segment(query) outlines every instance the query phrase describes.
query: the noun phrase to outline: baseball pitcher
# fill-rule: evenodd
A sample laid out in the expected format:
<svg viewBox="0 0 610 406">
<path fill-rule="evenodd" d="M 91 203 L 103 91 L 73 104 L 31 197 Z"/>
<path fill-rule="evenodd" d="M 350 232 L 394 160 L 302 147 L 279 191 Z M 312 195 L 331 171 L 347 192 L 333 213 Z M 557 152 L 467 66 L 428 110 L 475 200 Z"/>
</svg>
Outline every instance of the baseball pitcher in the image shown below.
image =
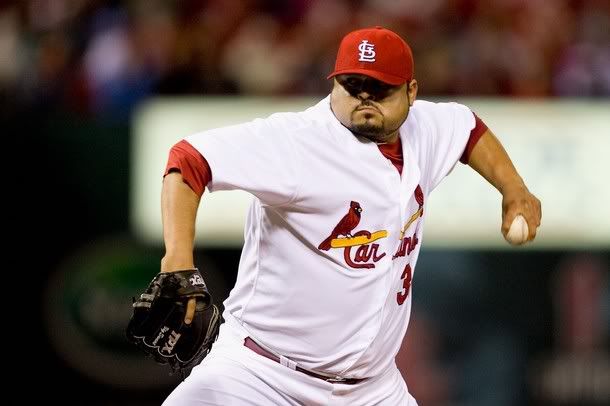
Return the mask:
<svg viewBox="0 0 610 406">
<path fill-rule="evenodd" d="M 423 238 L 428 196 L 459 161 L 470 166 L 502 194 L 502 232 L 507 239 L 514 218 L 522 218 L 523 237 L 509 239 L 514 245 L 533 240 L 541 219 L 541 206 L 517 172 L 505 150 L 480 118 L 462 104 L 418 101 L 412 53 L 407 43 L 392 31 L 377 26 L 347 33 L 339 46 L 330 95 L 303 112 L 277 114 L 238 125 L 211 130 L 186 137 L 171 149 L 162 191 L 162 211 L 166 252 L 161 263 L 161 272 L 134 306 L 134 317 L 127 331 L 131 339 L 159 360 L 180 369 L 197 363 L 188 377 L 169 395 L 164 405 L 417 405 L 394 362 L 409 322 L 412 301 L 411 286 Z M 210 191 L 241 189 L 254 195 L 245 226 L 245 240 L 236 283 L 225 303 L 224 322 L 217 333 L 220 317 L 202 278 L 193 261 L 195 215 L 205 187 Z"/>
</svg>

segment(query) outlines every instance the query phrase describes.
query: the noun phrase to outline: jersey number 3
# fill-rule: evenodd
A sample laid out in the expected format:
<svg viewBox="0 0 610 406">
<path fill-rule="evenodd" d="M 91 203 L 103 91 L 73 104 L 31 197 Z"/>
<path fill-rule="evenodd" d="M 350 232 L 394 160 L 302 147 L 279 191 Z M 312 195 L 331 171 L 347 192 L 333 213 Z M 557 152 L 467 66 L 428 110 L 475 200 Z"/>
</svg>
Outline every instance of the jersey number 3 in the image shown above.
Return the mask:
<svg viewBox="0 0 610 406">
<path fill-rule="evenodd" d="M 396 293 L 396 297 L 398 305 L 402 305 L 408 296 L 411 285 L 412 277 L 412 270 L 409 263 L 407 264 L 401 275 L 401 279 L 403 282 L 403 291 Z"/>
</svg>

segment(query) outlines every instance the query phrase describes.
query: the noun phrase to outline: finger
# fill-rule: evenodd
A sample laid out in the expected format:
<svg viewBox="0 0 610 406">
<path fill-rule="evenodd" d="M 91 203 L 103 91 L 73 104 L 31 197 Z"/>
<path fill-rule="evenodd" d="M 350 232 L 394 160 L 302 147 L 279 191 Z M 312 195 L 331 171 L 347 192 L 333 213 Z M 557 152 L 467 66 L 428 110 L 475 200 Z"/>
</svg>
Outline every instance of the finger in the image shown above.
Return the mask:
<svg viewBox="0 0 610 406">
<path fill-rule="evenodd" d="M 537 226 L 532 227 L 528 226 L 529 228 L 529 234 L 528 241 L 532 241 L 535 239 L 537 232 Z"/>
<path fill-rule="evenodd" d="M 501 231 L 504 236 L 506 236 L 512 224 L 518 213 L 514 210 L 510 210 L 505 213 L 503 217 L 502 228 L 501 226 Z"/>
<path fill-rule="evenodd" d="M 533 217 L 531 222 L 528 221 L 529 232 L 529 236 L 528 241 L 533 241 L 536 237 L 538 228 L 540 225 L 540 217 L 539 213 L 535 213 L 531 216 Z"/>
<path fill-rule="evenodd" d="M 186 313 L 184 321 L 187 325 L 191 323 L 194 317 L 196 305 L 196 301 L 195 297 L 188 300 L 187 306 Z"/>
<path fill-rule="evenodd" d="M 537 233 L 537 229 L 541 223 L 541 206 L 540 202 L 537 198 L 533 205 L 533 210 L 531 221 L 531 223 L 528 218 L 528 226 L 530 231 L 528 240 L 531 241 L 535 239 Z"/>
</svg>

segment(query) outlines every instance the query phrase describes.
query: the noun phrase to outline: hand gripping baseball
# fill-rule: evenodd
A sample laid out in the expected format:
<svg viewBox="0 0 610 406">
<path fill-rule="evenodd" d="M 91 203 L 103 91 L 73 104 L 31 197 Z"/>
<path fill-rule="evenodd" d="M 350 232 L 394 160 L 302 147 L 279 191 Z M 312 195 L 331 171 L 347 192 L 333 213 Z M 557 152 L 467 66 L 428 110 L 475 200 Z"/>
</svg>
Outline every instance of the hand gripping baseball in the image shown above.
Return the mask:
<svg viewBox="0 0 610 406">
<path fill-rule="evenodd" d="M 201 275 L 197 269 L 172 272 L 160 272 L 152 281 L 138 300 L 134 299 L 132 316 L 126 330 L 127 338 L 160 363 L 169 365 L 174 371 L 186 369 L 201 361 L 208 353 L 217 337 L 221 320 L 219 310 L 214 304 Z M 186 312 L 194 312 L 191 316 Z"/>
<path fill-rule="evenodd" d="M 505 191 L 503 194 L 503 214 L 502 233 L 507 241 L 513 245 L 521 245 L 536 238 L 537 229 L 541 223 L 541 204 L 539 200 L 523 186 Z"/>
</svg>

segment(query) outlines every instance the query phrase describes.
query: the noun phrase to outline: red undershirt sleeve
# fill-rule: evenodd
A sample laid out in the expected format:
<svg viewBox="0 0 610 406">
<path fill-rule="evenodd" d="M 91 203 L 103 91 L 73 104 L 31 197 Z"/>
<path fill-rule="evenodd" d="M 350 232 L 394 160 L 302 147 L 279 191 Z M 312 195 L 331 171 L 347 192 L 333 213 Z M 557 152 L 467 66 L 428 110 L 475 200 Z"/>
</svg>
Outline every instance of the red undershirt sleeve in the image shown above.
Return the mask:
<svg viewBox="0 0 610 406">
<path fill-rule="evenodd" d="M 167 165 L 165 171 L 164 176 L 172 172 L 181 172 L 184 181 L 198 196 L 202 196 L 206 186 L 212 179 L 212 173 L 208 163 L 204 157 L 191 144 L 183 140 L 174 145 L 170 150 Z"/>
<path fill-rule="evenodd" d="M 463 164 L 468 164 L 469 159 L 473 149 L 476 144 L 480 138 L 485 132 L 488 128 L 486 124 L 473 112 L 475 120 L 475 127 L 471 131 L 470 136 L 460 160 Z"/>
</svg>

